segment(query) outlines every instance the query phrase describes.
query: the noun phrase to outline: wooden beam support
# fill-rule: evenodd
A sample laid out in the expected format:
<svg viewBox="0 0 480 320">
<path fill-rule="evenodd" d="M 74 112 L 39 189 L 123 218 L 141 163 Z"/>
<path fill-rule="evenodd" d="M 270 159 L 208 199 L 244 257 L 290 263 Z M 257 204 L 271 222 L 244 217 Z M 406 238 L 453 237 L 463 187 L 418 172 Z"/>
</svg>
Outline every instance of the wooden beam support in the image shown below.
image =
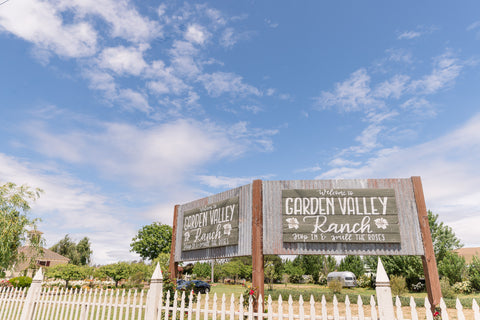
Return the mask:
<svg viewBox="0 0 480 320">
<path fill-rule="evenodd" d="M 262 180 L 254 180 L 252 184 L 252 284 L 258 291 L 258 295 L 262 295 L 264 298 L 264 266 L 263 243 L 263 209 L 262 186 Z M 256 311 L 258 309 L 258 305 L 254 305 Z"/>
<path fill-rule="evenodd" d="M 439 305 L 442 296 L 437 267 L 433 245 L 430 230 L 427 211 L 424 196 L 421 178 L 417 176 L 411 178 L 412 180 L 418 215 L 425 254 L 422 258 L 423 267 L 425 276 L 425 280 L 429 301 L 433 312 L 435 306 Z"/>
<path fill-rule="evenodd" d="M 179 205 L 175 205 L 174 211 L 174 215 L 172 233 L 172 237 L 171 248 L 169 266 L 169 278 L 173 281 L 177 278 L 178 274 L 178 262 L 175 262 L 175 255 L 176 241 L 177 227 L 177 223 L 178 211 Z"/>
</svg>

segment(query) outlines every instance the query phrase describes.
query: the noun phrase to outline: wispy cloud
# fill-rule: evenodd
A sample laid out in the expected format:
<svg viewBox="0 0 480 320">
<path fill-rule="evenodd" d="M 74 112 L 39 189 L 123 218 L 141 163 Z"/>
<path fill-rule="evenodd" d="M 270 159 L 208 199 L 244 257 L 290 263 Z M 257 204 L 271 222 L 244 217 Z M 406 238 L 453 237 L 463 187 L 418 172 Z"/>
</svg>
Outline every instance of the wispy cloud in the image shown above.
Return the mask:
<svg viewBox="0 0 480 320">
<path fill-rule="evenodd" d="M 449 51 L 444 54 L 436 58 L 435 57 L 434 66 L 432 73 L 418 80 L 414 80 L 410 85 L 410 89 L 416 91 L 426 94 L 432 94 L 443 88 L 451 86 L 459 75 L 463 67 L 461 62 Z"/>
<path fill-rule="evenodd" d="M 197 180 L 204 185 L 215 188 L 222 188 L 229 189 L 248 184 L 254 180 L 259 178 L 255 177 L 230 177 L 220 176 L 198 175 Z"/>
<path fill-rule="evenodd" d="M 85 236 L 90 238 L 94 254 L 93 259 L 95 263 L 105 263 L 116 261 L 120 258 L 130 260 L 138 257 L 128 252 L 129 242 L 134 235 L 137 227 L 135 223 L 129 222 L 128 210 L 117 202 L 101 194 L 99 188 L 76 179 L 62 171 L 56 166 L 52 164 L 31 163 L 0 153 L 0 174 L 2 182 L 9 181 L 40 188 L 44 191 L 39 200 L 32 205 L 32 216 L 42 218 L 48 218 L 48 223 L 40 223 L 40 230 L 45 233 L 49 246 L 58 241 L 67 233 L 77 240 Z M 60 234 L 58 230 L 62 230 L 65 234 Z M 122 230 L 121 234 L 114 230 Z M 117 254 L 112 254 L 113 250 Z"/>
<path fill-rule="evenodd" d="M 224 127 L 211 123 L 207 124 L 191 119 L 181 119 L 176 121 L 142 128 L 124 123 L 100 123 L 93 134 L 92 128 L 88 131 L 59 132 L 45 123 L 29 123 L 25 128 L 30 134 L 30 139 L 38 152 L 52 159 L 78 164 L 92 166 L 96 168 L 110 179 L 124 181 L 139 186 L 151 186 L 166 187 L 174 181 L 181 181 L 188 173 L 209 161 L 217 161 L 226 157 L 237 157 L 252 149 L 268 151 L 272 149 L 272 136 L 277 132 L 251 128 L 244 122 Z M 56 148 L 48 148 L 53 144 Z"/>
<path fill-rule="evenodd" d="M 415 30 L 410 30 L 399 32 L 397 39 L 402 40 L 409 40 L 421 37 L 422 36 L 428 34 L 430 34 L 438 29 L 436 26 L 426 26 L 420 25 L 415 28 Z"/>
<path fill-rule="evenodd" d="M 315 98 L 317 108 L 334 108 L 340 112 L 355 112 L 363 114 L 362 120 L 366 123 L 366 128 L 355 137 L 356 145 L 345 148 L 338 153 L 337 157 L 343 157 L 348 154 L 362 155 L 373 151 L 382 147 L 382 140 L 388 139 L 390 134 L 396 135 L 400 132 L 394 127 L 384 124 L 407 113 L 412 113 L 418 116 L 431 117 L 437 114 L 436 105 L 430 102 L 428 97 L 437 93 L 442 90 L 452 87 L 467 63 L 462 61 L 449 49 L 443 54 L 434 58 L 431 72 L 419 77 L 415 77 L 402 73 L 398 73 L 386 79 L 381 75 L 368 73 L 367 69 L 363 68 L 352 73 L 345 81 L 336 83 L 332 91 L 322 91 L 319 97 Z"/>
<path fill-rule="evenodd" d="M 480 28 L 480 21 L 476 21 L 474 22 L 467 27 L 466 30 L 469 31 L 473 30 L 478 29 Z"/>
<path fill-rule="evenodd" d="M 406 39 L 408 40 L 420 37 L 422 34 L 421 32 L 415 31 L 405 31 L 398 35 L 398 39 Z"/>
<path fill-rule="evenodd" d="M 480 115 L 476 115 L 461 127 L 438 138 L 421 144 L 406 148 L 392 148 L 379 150 L 376 154 L 360 165 L 356 163 L 333 163 L 336 167 L 323 173 L 317 179 L 358 178 L 408 177 L 415 175 L 421 175 L 428 208 L 441 215 L 441 219 L 453 227 L 455 231 L 462 231 L 463 236 L 462 240 L 468 245 L 480 246 L 476 230 L 471 230 L 471 224 L 480 224 L 480 213 L 478 203 L 480 196 L 480 169 L 478 165 L 480 157 Z"/>
<path fill-rule="evenodd" d="M 358 111 L 364 108 L 370 108 L 375 106 L 376 100 L 371 96 L 370 81 L 370 77 L 365 69 L 359 69 L 350 75 L 348 79 L 340 83 L 336 83 L 333 92 L 323 91 L 316 101 L 318 105 L 324 108 L 335 106 L 341 111 Z"/>
<path fill-rule="evenodd" d="M 203 84 L 209 95 L 217 97 L 225 93 L 228 93 L 234 95 L 249 95 L 260 96 L 262 93 L 255 87 L 245 83 L 244 82 L 242 77 L 232 73 L 218 72 L 210 74 L 205 74 L 198 78 Z"/>
</svg>

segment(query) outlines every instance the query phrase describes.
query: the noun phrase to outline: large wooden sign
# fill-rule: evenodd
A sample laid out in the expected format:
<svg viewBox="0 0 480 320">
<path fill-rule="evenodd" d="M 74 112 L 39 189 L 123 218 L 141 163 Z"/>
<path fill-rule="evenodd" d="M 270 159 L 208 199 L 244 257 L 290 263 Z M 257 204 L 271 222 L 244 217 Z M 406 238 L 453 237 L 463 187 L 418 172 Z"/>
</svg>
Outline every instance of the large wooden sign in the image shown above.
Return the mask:
<svg viewBox="0 0 480 320">
<path fill-rule="evenodd" d="M 252 256 L 253 284 L 263 296 L 264 280 L 263 255 L 415 255 L 422 256 L 428 296 L 432 307 L 439 303 L 441 295 L 426 207 L 420 177 L 413 177 L 405 179 L 300 180 L 274 181 L 256 180 L 249 184 L 187 203 L 175 206 L 170 264 L 171 279 L 177 276 L 177 264 L 181 261 Z"/>
<path fill-rule="evenodd" d="M 183 217 L 182 246 L 182 251 L 196 250 L 206 248 L 219 247 L 238 244 L 239 199 L 238 196 L 229 199 L 214 203 L 185 212 Z"/>
<path fill-rule="evenodd" d="M 334 242 L 357 243 L 400 243 L 399 221 L 394 189 L 294 189 L 282 191 L 283 242 Z"/>
</svg>

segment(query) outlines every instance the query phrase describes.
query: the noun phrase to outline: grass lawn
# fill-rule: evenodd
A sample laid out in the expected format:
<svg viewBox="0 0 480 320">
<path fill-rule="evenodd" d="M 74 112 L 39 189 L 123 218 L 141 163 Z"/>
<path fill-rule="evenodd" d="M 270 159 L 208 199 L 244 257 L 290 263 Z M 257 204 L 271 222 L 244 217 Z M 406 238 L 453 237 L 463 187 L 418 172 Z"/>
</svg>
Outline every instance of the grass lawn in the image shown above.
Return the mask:
<svg viewBox="0 0 480 320">
<path fill-rule="evenodd" d="M 333 300 L 333 294 L 327 286 L 311 284 L 288 284 L 286 287 L 285 284 L 273 284 L 273 290 L 268 290 L 268 284 L 265 284 L 265 296 L 271 295 L 273 300 L 277 300 L 280 294 L 285 302 L 291 294 L 293 299 L 298 301 L 299 296 L 302 295 L 304 300 L 310 299 L 310 295 L 314 296 L 315 301 L 320 301 L 323 294 L 328 302 Z M 361 296 L 362 301 L 365 305 L 370 303 L 370 296 L 376 295 L 375 289 L 359 288 L 344 288 L 340 294 L 336 294 L 339 301 L 344 301 L 347 294 L 351 302 L 357 302 L 358 296 Z M 228 298 L 233 293 L 237 299 L 245 290 L 245 287 L 238 285 L 213 284 L 211 292 L 216 293 L 219 298 L 225 293 Z M 425 298 L 427 294 L 426 292 L 414 293 L 406 293 L 401 295 L 402 306 L 408 304 L 411 296 L 414 298 L 417 305 L 423 307 Z M 465 308 L 471 308 L 473 298 L 480 304 L 480 293 L 465 295 L 458 295 L 458 297 Z M 456 297 L 452 299 L 444 299 L 449 308 L 455 308 Z"/>
<path fill-rule="evenodd" d="M 265 284 L 265 296 L 271 295 L 273 300 L 273 309 L 276 310 L 278 303 L 278 297 L 281 293 L 283 301 L 287 301 L 289 296 L 292 295 L 294 309 L 297 313 L 299 309 L 298 299 L 301 294 L 304 300 L 304 307 L 308 308 L 310 298 L 312 294 L 316 303 L 316 309 L 320 311 L 320 303 L 323 294 L 327 301 L 327 309 L 329 314 L 333 314 L 333 295 L 328 287 L 312 284 L 289 284 L 286 286 L 283 284 L 275 284 L 272 291 L 268 290 L 268 284 Z M 344 314 L 345 310 L 345 305 L 340 303 L 345 301 L 345 297 L 347 294 L 352 305 L 352 312 L 357 313 L 357 300 L 360 295 L 364 306 L 365 313 L 370 314 L 370 297 L 376 294 L 375 290 L 363 288 L 344 288 L 341 293 L 336 295 L 339 302 L 340 315 Z M 419 319 L 425 319 L 424 299 L 427 295 L 426 291 L 421 293 L 406 293 L 400 297 L 401 299 L 403 315 L 407 319 L 411 318 L 410 300 L 410 296 L 414 297 L 417 308 Z M 236 285 L 214 284 L 211 289 L 211 294 L 217 293 L 217 299 L 221 299 L 222 295 L 225 294 L 228 302 L 233 292 L 237 302 L 239 297 L 246 289 L 241 285 Z M 480 304 L 480 294 L 461 295 L 457 296 L 459 297 L 464 308 L 464 314 L 467 319 L 473 319 L 473 312 L 471 309 L 472 299 L 476 299 L 477 303 Z M 448 309 L 449 319 L 457 319 L 457 312 L 455 308 L 456 298 L 452 299 L 445 299 Z"/>
</svg>

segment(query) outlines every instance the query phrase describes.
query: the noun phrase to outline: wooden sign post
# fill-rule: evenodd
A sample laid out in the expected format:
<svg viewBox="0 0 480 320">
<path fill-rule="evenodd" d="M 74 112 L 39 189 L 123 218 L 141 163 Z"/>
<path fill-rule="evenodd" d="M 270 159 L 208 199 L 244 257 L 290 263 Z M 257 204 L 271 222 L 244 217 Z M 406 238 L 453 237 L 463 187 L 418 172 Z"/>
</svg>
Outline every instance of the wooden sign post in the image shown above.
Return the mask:
<svg viewBox="0 0 480 320">
<path fill-rule="evenodd" d="M 264 296 L 264 254 L 272 255 L 414 255 L 422 257 L 428 295 L 432 308 L 439 304 L 441 292 L 420 176 L 404 179 L 309 180 L 269 181 L 256 180 L 249 184 L 182 205 L 175 206 L 170 267 L 170 277 L 176 278 L 178 262 L 192 260 L 223 259 L 239 256 L 252 256 L 252 282 L 258 294 Z"/>
<path fill-rule="evenodd" d="M 423 266 L 428 297 L 433 313 L 435 306 L 439 305 L 442 296 L 438 273 L 434 250 L 431 235 L 428 218 L 428 215 L 424 198 L 423 189 L 420 177 L 412 177 L 412 179 L 418 215 L 425 253 L 422 257 Z"/>
</svg>

